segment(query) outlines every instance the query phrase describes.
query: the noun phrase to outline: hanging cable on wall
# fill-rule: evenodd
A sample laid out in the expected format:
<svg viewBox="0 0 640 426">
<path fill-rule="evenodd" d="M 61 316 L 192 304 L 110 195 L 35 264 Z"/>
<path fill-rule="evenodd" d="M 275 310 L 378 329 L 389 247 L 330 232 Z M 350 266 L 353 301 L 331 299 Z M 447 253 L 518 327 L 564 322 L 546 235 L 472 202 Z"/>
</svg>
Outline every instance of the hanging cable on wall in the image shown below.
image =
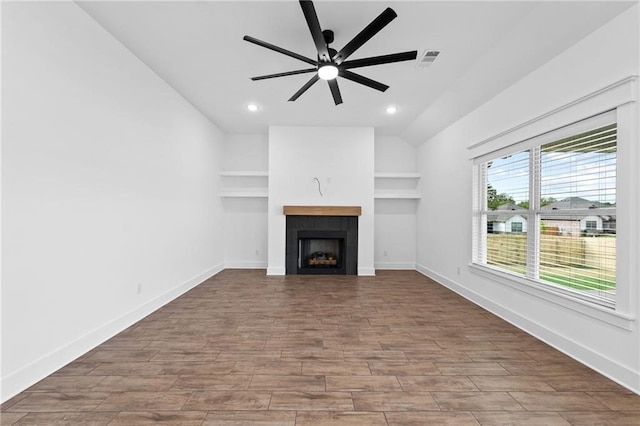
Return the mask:
<svg viewBox="0 0 640 426">
<path fill-rule="evenodd" d="M 320 196 L 323 196 L 323 194 L 321 190 L 321 185 L 320 180 L 316 177 L 314 177 L 314 181 L 316 181 L 318 185 L 318 189 Z"/>
</svg>

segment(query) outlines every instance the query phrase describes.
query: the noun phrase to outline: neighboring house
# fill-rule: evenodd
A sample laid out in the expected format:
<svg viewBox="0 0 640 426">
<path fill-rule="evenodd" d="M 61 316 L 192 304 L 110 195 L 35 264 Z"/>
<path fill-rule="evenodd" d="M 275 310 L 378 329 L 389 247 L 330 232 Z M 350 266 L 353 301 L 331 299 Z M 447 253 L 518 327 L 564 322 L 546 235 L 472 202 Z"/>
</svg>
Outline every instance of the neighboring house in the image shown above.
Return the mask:
<svg viewBox="0 0 640 426">
<path fill-rule="evenodd" d="M 487 215 L 487 232 L 492 233 L 522 233 L 527 232 L 527 218 L 520 214 L 516 213 L 516 211 L 525 211 L 527 210 L 513 203 L 510 203 L 499 206 L 498 208 Z"/>
<path fill-rule="evenodd" d="M 556 210 L 567 211 L 568 215 L 541 216 L 544 232 L 549 234 L 570 236 L 593 235 L 616 232 L 616 217 L 612 215 L 596 215 L 580 216 L 570 215 L 570 210 L 584 210 L 600 208 L 602 204 L 596 201 L 592 201 L 579 197 L 569 197 L 545 206 L 540 210 Z M 527 232 L 527 224 L 526 209 L 512 203 L 508 203 L 498 207 L 487 215 L 487 233 L 522 233 Z"/>
<path fill-rule="evenodd" d="M 616 227 L 616 217 L 612 215 L 590 215 L 584 216 L 558 215 L 548 216 L 542 215 L 541 218 L 545 228 L 553 231 L 549 231 L 558 235 L 574 236 L 578 236 L 583 234 L 594 235 L 605 233 L 615 233 Z M 583 210 L 594 209 L 603 207 L 601 203 L 597 201 L 592 201 L 579 197 L 569 197 L 562 200 L 544 206 L 541 210 L 557 210 L 570 212 L 568 210 Z"/>
</svg>

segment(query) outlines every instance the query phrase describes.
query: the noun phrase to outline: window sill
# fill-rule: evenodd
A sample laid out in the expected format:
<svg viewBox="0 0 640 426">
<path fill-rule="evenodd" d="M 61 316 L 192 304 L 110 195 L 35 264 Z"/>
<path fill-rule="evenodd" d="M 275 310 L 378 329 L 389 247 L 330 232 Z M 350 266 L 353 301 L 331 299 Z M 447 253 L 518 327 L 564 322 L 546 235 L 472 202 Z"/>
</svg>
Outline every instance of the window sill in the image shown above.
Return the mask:
<svg viewBox="0 0 640 426">
<path fill-rule="evenodd" d="M 504 285 L 516 290 L 584 315 L 628 331 L 631 331 L 636 318 L 617 312 L 613 309 L 555 291 L 540 285 L 531 280 L 511 274 L 486 266 L 475 264 L 469 264 L 469 270 L 473 273 L 482 276 L 502 285 Z"/>
</svg>

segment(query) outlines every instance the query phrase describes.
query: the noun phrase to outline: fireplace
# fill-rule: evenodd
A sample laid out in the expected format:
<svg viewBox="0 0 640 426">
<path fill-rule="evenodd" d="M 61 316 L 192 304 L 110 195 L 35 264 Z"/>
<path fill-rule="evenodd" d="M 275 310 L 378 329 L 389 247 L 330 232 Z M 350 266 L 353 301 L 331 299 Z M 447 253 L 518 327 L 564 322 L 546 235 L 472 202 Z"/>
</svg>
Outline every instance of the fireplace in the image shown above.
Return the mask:
<svg viewBox="0 0 640 426">
<path fill-rule="evenodd" d="M 302 230 L 297 233 L 298 240 L 297 259 L 297 274 L 346 274 L 345 263 L 346 254 L 345 251 L 345 242 L 348 234 L 344 231 L 310 230 Z"/>
<path fill-rule="evenodd" d="M 286 216 L 286 275 L 304 274 L 357 275 L 358 235 L 358 216 L 340 216 L 295 214 Z"/>
</svg>

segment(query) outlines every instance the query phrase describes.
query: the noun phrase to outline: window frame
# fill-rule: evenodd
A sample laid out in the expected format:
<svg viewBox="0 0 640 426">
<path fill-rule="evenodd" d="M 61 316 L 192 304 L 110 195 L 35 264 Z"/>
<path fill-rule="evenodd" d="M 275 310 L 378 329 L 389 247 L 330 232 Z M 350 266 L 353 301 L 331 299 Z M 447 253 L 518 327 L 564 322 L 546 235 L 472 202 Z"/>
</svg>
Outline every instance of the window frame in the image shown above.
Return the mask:
<svg viewBox="0 0 640 426">
<path fill-rule="evenodd" d="M 616 216 L 615 207 L 594 207 L 575 209 L 548 210 L 541 206 L 541 196 L 543 192 L 543 174 L 544 170 L 543 153 L 549 142 L 544 139 L 553 139 L 552 143 L 567 136 L 576 136 L 583 132 L 615 124 L 615 134 L 617 134 L 616 112 L 609 111 L 548 133 L 540 144 L 532 145 L 532 141 L 538 143 L 540 139 L 536 138 L 512 146 L 513 151 L 504 157 L 507 161 L 504 165 L 509 167 L 520 162 L 515 159 L 524 155 L 529 163 L 522 171 L 526 170 L 529 206 L 521 215 L 528 217 L 525 250 L 525 265 L 522 271 L 514 273 L 540 286 L 547 286 L 550 290 L 558 292 L 609 308 L 615 308 L 615 294 L 612 300 L 611 292 L 605 291 L 592 292 L 573 286 L 580 285 L 580 278 L 573 279 L 566 275 L 567 279 L 571 281 L 571 285 L 563 285 L 543 277 L 550 271 L 540 261 L 546 254 L 542 233 L 542 224 L 545 218 L 575 216 L 578 221 L 591 217 L 601 215 Z M 490 169 L 503 155 L 498 156 L 489 154 L 477 162 L 480 167 L 476 191 L 483 192 L 479 196 L 488 201 Z M 489 230 L 487 226 L 487 235 L 477 239 L 477 244 L 474 249 L 488 254 L 484 256 L 476 256 L 473 261 L 481 265 L 509 272 L 510 267 L 492 262 L 488 255 L 489 243 Z M 477 206 L 477 212 L 483 221 L 493 212 L 486 202 Z M 504 231 L 514 233 L 523 231 L 522 222 L 514 221 Z M 585 227 L 588 222 L 594 222 L 595 227 L 583 229 L 579 224 L 580 234 L 575 236 L 579 238 L 582 232 L 598 230 L 597 221 L 585 221 Z M 497 171 L 498 175 L 506 173 L 499 165 Z M 579 171 L 572 171 L 572 176 L 579 178 Z M 520 225 L 520 231 L 514 230 L 514 225 Z M 513 260 L 500 258 L 496 261 L 505 260 Z M 481 248 L 482 243 L 487 247 Z"/>
<path fill-rule="evenodd" d="M 617 232 L 617 270 L 616 306 L 612 309 L 544 288 L 528 279 L 475 262 L 477 256 L 487 256 L 480 250 L 476 250 L 479 240 L 486 237 L 486 225 L 477 216 L 478 205 L 485 201 L 478 191 L 473 190 L 472 211 L 472 249 L 469 267 L 470 272 L 497 284 L 506 286 L 517 292 L 521 292 L 623 329 L 632 330 L 635 325 L 635 316 L 640 308 L 640 290 L 636 282 L 640 274 L 640 263 L 634 260 L 640 257 L 640 227 L 636 226 L 640 204 L 640 196 L 635 189 L 640 182 L 640 170 L 635 164 L 640 156 L 640 149 L 637 145 L 640 135 L 638 127 L 638 76 L 628 76 L 541 114 L 501 131 L 494 131 L 493 135 L 480 140 L 472 141 L 467 147 L 473 170 L 473 188 L 477 188 L 480 178 L 478 159 L 489 154 L 501 155 L 518 150 L 514 146 L 562 127 L 608 111 L 614 111 L 618 128 L 618 160 L 617 167 L 618 193 L 615 228 Z"/>
<path fill-rule="evenodd" d="M 576 122 L 534 138 L 511 146 L 508 155 L 491 153 L 480 158 L 475 162 L 479 167 L 478 185 L 473 189 L 486 201 L 477 205 L 475 214 L 480 215 L 479 219 L 484 221 L 492 211 L 487 204 L 490 165 L 502 157 L 514 158 L 526 154 L 528 161 L 526 168 L 528 172 L 528 192 L 529 208 L 520 214 L 527 218 L 526 247 L 526 262 L 522 273 L 513 273 L 528 280 L 535 285 L 548 287 L 549 290 L 557 292 L 608 308 L 615 309 L 616 300 L 611 298 L 608 292 L 595 293 L 559 284 L 543 278 L 546 268 L 539 262 L 545 252 L 541 234 L 543 216 L 547 218 L 570 216 L 585 218 L 596 215 L 616 215 L 615 207 L 551 210 L 544 209 L 541 205 L 543 166 L 543 153 L 547 144 L 566 137 L 575 135 L 615 123 L 616 117 L 615 111 L 609 111 Z M 476 239 L 474 251 L 483 252 L 484 256 L 475 256 L 473 263 L 509 273 L 509 268 L 490 263 L 487 255 L 489 246 L 488 227 L 487 233 Z M 504 231 L 515 233 L 513 225 L 519 222 L 511 222 L 511 226 Z M 573 172 L 575 176 L 579 176 L 579 172 Z M 593 230 L 597 229 L 597 222 Z"/>
</svg>

